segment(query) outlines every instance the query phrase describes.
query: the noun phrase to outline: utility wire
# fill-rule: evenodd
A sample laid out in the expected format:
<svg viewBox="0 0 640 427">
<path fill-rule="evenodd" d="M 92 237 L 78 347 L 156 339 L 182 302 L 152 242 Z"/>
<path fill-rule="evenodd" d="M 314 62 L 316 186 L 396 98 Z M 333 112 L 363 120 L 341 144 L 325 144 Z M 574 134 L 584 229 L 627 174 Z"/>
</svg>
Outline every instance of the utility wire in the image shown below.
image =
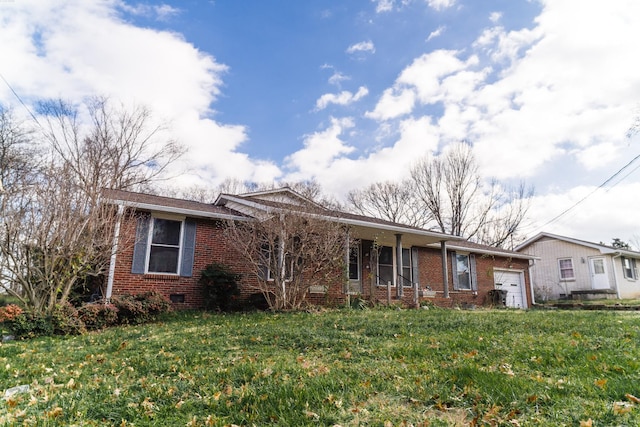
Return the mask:
<svg viewBox="0 0 640 427">
<path fill-rule="evenodd" d="M 1 73 L 0 72 L 0 77 L 11 91 L 18 100 L 27 111 L 36 123 L 42 128 L 42 126 L 36 117 L 14 89 L 13 88 Z"/>
<path fill-rule="evenodd" d="M 547 226 L 556 221 L 579 205 L 599 190 L 601 189 L 619 175 L 626 169 L 633 164 L 636 160 L 640 159 L 640 153 L 630 161 L 611 176 L 592 191 L 581 199 L 565 210 L 542 225 L 537 229 L 542 229 Z M 639 165 L 621 178 L 621 179 L 610 187 L 611 188 L 616 185 L 629 175 L 639 168 L 640 168 L 640 165 Z"/>
</svg>

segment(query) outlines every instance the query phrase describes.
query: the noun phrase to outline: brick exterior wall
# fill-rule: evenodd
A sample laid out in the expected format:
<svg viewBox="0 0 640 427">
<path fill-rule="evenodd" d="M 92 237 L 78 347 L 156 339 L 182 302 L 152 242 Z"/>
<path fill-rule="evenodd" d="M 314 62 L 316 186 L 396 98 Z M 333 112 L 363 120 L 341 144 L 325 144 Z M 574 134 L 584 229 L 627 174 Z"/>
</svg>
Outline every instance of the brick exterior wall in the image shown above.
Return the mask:
<svg viewBox="0 0 640 427">
<path fill-rule="evenodd" d="M 131 274 L 133 254 L 133 239 L 136 229 L 136 220 L 132 216 L 124 221 L 121 227 L 122 244 L 117 255 L 112 295 L 127 293 L 136 294 L 152 290 L 160 292 L 168 298 L 172 295 L 184 295 L 184 303 L 174 303 L 175 308 L 198 308 L 203 306 L 201 290 L 198 280 L 201 272 L 208 264 L 215 262 L 227 265 L 235 272 L 241 275 L 241 300 L 256 292 L 252 285 L 258 279 L 244 267 L 241 258 L 224 239 L 224 222 L 204 219 L 196 219 L 196 238 L 193 277 L 181 277 L 176 275 L 156 274 Z M 527 297 L 527 301 L 531 301 L 528 270 L 528 260 L 476 254 L 477 291 L 454 291 L 451 270 L 450 254 L 447 260 L 449 283 L 449 298 L 444 298 L 444 291 L 441 254 L 439 249 L 419 248 L 418 260 L 419 280 L 421 290 L 428 286 L 437 294 L 432 298 L 420 297 L 442 307 L 451 307 L 469 305 L 486 305 L 489 301 L 487 295 L 494 287 L 493 270 L 497 268 L 524 271 L 525 282 L 524 287 Z M 370 243 L 364 241 L 362 255 L 362 297 L 382 303 L 387 301 L 387 287 L 372 285 L 373 276 L 370 272 Z M 344 304 L 348 297 L 345 292 L 345 280 L 342 272 L 336 272 L 336 280 L 328 284 L 326 293 L 308 293 L 308 303 L 319 305 L 334 306 Z M 414 290 L 405 286 L 403 298 L 397 298 L 397 289 L 392 286 L 391 293 L 394 303 L 401 303 L 408 306 L 414 306 Z"/>
</svg>

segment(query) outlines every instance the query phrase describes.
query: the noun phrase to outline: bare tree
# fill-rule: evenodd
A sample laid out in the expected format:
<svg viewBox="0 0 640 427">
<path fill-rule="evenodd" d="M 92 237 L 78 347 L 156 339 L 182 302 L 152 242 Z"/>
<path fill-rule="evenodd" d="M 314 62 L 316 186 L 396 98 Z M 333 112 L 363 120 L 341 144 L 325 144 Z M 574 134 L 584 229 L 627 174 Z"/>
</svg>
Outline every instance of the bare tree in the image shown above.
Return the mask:
<svg viewBox="0 0 640 427">
<path fill-rule="evenodd" d="M 0 286 L 20 299 L 30 311 L 46 314 L 68 299 L 72 289 L 106 272 L 111 254 L 114 229 L 124 213 L 100 200 L 103 188 L 141 188 L 157 178 L 181 152 L 172 140 L 163 145 L 153 140 L 160 137 L 160 129 L 149 121 L 149 112 L 145 109 L 111 109 L 105 99 L 92 99 L 87 106 L 88 123 L 80 120 L 78 111 L 61 101 L 45 103 L 39 111 L 44 114 L 47 126 L 39 139 L 34 139 L 43 149 L 38 162 L 31 160 L 23 163 L 13 160 L 2 174 L 17 179 L 6 181 L 1 198 L 2 229 L 0 236 Z M 21 135 L 10 129 L 21 129 L 9 120 L 1 123 L 0 134 Z M 26 153 L 14 143 L 12 152 L 24 158 Z M 20 168 L 24 168 L 28 173 L 18 174 Z"/>
<path fill-rule="evenodd" d="M 62 100 L 54 100 L 41 103 L 40 112 L 45 115 L 47 126 L 43 136 L 49 141 L 57 159 L 66 165 L 78 181 L 78 185 L 87 193 L 98 195 L 103 188 L 138 190 L 147 188 L 151 182 L 160 179 L 168 166 L 184 153 L 183 147 L 173 140 L 162 139 L 165 126 L 154 124 L 150 110 L 142 106 L 135 106 L 128 110 L 125 106 L 113 107 L 110 101 L 103 97 L 87 98 L 83 106 L 89 119 L 89 123 L 81 123 L 79 109 Z"/>
<path fill-rule="evenodd" d="M 519 240 L 518 232 L 526 216 L 533 190 L 525 188 L 524 183 L 514 189 L 502 185 L 496 180 L 485 181 L 481 177 L 470 145 L 463 143 L 453 145 L 447 152 L 436 156 L 428 155 L 420 159 L 411 169 L 409 179 L 399 183 L 389 182 L 375 183 L 365 189 L 353 191 L 347 196 L 351 210 L 364 215 L 368 215 L 424 228 L 434 228 L 444 233 L 460 236 L 488 245 L 513 247 Z"/>
<path fill-rule="evenodd" d="M 501 246 L 508 242 L 517 232 L 528 211 L 529 201 L 533 194 L 533 190 L 526 190 L 523 183 L 516 191 L 503 187 L 494 179 L 485 184 L 480 175 L 471 146 L 465 143 L 460 143 L 452 146 L 450 150 L 437 157 L 424 157 L 411 170 L 411 177 L 415 193 L 421 205 L 428 210 L 440 231 L 491 245 Z"/>
<path fill-rule="evenodd" d="M 380 218 L 394 222 L 419 227 L 423 227 L 427 225 L 431 219 L 431 215 L 429 211 L 421 208 L 417 201 L 410 181 L 403 181 L 399 183 L 391 181 L 385 181 L 372 184 L 364 189 L 350 191 L 347 196 L 347 202 L 353 211 L 362 215 Z"/>
<path fill-rule="evenodd" d="M 232 245 L 246 263 L 256 278 L 255 291 L 263 294 L 273 310 L 295 310 L 303 306 L 310 288 L 315 285 L 323 286 L 335 281 L 336 272 L 344 272 L 346 267 L 346 253 L 349 242 L 348 234 L 337 218 L 327 217 L 326 213 L 313 210 L 304 211 L 277 210 L 263 218 L 245 222 L 231 222 L 226 229 L 226 234 Z"/>
</svg>

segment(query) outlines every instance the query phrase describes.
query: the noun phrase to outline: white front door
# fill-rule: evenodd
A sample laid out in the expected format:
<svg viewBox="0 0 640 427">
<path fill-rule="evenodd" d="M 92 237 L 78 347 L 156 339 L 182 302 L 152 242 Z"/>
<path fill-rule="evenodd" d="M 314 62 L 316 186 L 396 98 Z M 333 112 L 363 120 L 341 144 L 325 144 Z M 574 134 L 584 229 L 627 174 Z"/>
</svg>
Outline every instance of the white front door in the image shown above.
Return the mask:
<svg viewBox="0 0 640 427">
<path fill-rule="evenodd" d="M 605 257 L 595 257 L 590 259 L 590 269 L 592 284 L 592 289 L 610 289 L 610 285 L 606 268 Z"/>
<path fill-rule="evenodd" d="M 495 288 L 500 290 L 507 291 L 505 303 L 507 307 L 518 308 L 526 308 L 526 302 L 524 298 L 524 289 L 523 272 L 505 271 L 496 270 L 494 273 L 494 280 Z"/>
</svg>

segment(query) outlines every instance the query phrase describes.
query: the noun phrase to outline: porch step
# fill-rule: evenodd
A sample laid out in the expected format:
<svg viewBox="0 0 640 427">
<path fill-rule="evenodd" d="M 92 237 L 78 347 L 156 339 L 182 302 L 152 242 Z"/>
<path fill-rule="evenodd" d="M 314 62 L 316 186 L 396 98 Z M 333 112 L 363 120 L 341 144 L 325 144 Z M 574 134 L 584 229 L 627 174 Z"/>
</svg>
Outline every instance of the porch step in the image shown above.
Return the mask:
<svg viewBox="0 0 640 427">
<path fill-rule="evenodd" d="M 590 290 L 577 290 L 571 291 L 570 295 L 570 299 L 575 300 L 581 300 L 604 299 L 616 299 L 617 295 L 615 291 L 611 289 L 603 289 L 597 290 L 594 289 Z"/>
</svg>

